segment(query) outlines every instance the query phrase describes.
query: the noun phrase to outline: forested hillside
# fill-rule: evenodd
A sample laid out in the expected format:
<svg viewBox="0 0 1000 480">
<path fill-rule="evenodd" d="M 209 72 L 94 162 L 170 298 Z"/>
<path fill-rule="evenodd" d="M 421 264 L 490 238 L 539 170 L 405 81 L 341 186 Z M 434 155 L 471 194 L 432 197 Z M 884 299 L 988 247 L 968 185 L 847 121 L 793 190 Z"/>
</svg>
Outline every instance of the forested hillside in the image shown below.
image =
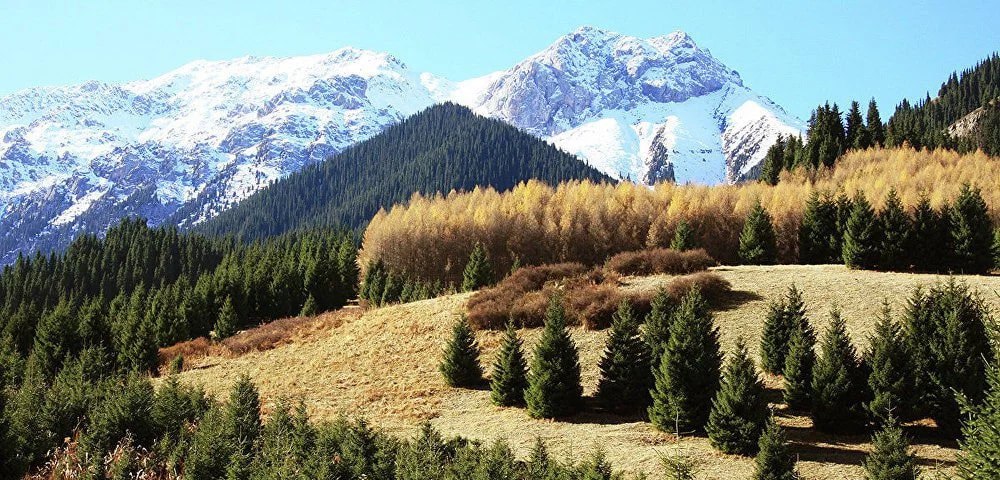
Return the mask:
<svg viewBox="0 0 1000 480">
<path fill-rule="evenodd" d="M 202 225 L 195 227 L 197 231 L 212 234 L 232 234 L 243 239 L 255 239 L 309 227 L 348 226 L 354 228 L 363 227 L 378 210 L 406 200 L 415 192 L 430 194 L 455 190 L 470 190 L 477 186 L 490 186 L 502 191 L 530 178 L 553 184 L 572 179 L 611 180 L 572 156 L 503 122 L 479 116 L 464 107 L 448 103 L 429 108 L 323 162 L 294 174 L 253 195 L 237 206 Z"/>
</svg>

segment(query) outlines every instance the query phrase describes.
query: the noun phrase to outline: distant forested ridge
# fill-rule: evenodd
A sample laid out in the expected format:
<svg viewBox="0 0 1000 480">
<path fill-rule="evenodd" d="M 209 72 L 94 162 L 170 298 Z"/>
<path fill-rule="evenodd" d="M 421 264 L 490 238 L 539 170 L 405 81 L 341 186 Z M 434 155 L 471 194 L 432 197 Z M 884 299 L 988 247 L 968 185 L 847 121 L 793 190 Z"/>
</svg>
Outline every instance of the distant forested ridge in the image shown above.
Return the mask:
<svg viewBox="0 0 1000 480">
<path fill-rule="evenodd" d="M 321 163 L 306 168 L 258 192 L 231 209 L 195 228 L 199 232 L 210 234 L 231 234 L 241 239 L 257 239 L 303 228 L 336 226 L 363 227 L 378 210 L 408 200 L 413 193 L 431 194 L 456 190 L 470 190 L 477 186 L 489 186 L 502 191 L 532 178 L 551 184 L 573 179 L 599 181 L 611 180 L 573 156 L 503 122 L 482 117 L 462 106 L 446 103 L 431 107 Z"/>
</svg>

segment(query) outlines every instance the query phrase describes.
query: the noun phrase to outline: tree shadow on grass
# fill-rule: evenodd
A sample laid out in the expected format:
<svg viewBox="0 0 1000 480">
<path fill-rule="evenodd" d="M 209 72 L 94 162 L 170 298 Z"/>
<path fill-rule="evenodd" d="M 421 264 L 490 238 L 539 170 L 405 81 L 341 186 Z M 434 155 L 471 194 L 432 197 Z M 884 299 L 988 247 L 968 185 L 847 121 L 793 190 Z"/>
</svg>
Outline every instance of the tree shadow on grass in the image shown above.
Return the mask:
<svg viewBox="0 0 1000 480">
<path fill-rule="evenodd" d="M 862 465 L 869 452 L 871 437 L 871 433 L 851 434 L 831 434 L 818 431 L 810 426 L 784 426 L 791 444 L 791 450 L 800 460 L 847 465 Z M 911 445 L 933 445 L 944 448 L 958 448 L 956 439 L 943 434 L 934 427 L 918 424 L 904 427 Z M 918 458 L 917 463 L 923 466 L 946 467 L 954 466 L 956 462 L 952 459 L 945 460 L 928 458 Z"/>
<path fill-rule="evenodd" d="M 597 401 L 593 396 L 585 396 L 583 399 L 583 406 L 579 412 L 571 416 L 556 418 L 557 421 L 573 424 L 616 425 L 634 423 L 649 422 L 645 407 L 636 408 L 631 411 L 614 412 L 605 410 Z"/>
<path fill-rule="evenodd" d="M 721 294 L 717 298 L 713 299 L 712 308 L 718 311 L 723 311 L 732 310 L 738 308 L 744 304 L 753 301 L 759 301 L 765 298 L 755 292 L 738 290 L 731 290 L 731 291 Z"/>
</svg>

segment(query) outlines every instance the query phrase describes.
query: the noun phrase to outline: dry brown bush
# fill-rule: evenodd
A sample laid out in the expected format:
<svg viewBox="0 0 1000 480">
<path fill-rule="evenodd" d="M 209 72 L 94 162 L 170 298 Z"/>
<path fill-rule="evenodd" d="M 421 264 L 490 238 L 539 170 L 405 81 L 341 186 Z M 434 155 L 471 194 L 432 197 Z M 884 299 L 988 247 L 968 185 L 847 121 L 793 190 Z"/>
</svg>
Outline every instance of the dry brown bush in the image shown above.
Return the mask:
<svg viewBox="0 0 1000 480">
<path fill-rule="evenodd" d="M 643 276 L 657 274 L 683 274 L 704 270 L 716 264 L 715 260 L 703 249 L 680 251 L 664 248 L 654 248 L 637 251 L 620 253 L 613 256 L 606 262 L 606 268 L 623 275 L 639 275 Z"/>
<path fill-rule="evenodd" d="M 666 291 L 671 298 L 679 299 L 685 296 L 690 290 L 696 286 L 699 288 L 702 294 L 711 304 L 722 300 L 725 295 L 731 292 L 731 283 L 714 272 L 698 272 L 693 274 L 681 276 L 673 279 L 666 287 Z"/>
<path fill-rule="evenodd" d="M 549 282 L 558 282 L 577 277 L 587 272 L 587 267 L 577 263 L 564 263 L 559 264 L 523 267 L 518 269 L 495 286 L 478 292 L 468 301 L 469 322 L 476 328 L 496 329 L 503 328 L 509 317 L 516 323 L 522 325 L 521 320 L 530 316 L 529 312 L 535 312 L 534 306 L 522 305 L 528 293 L 540 291 Z"/>
</svg>

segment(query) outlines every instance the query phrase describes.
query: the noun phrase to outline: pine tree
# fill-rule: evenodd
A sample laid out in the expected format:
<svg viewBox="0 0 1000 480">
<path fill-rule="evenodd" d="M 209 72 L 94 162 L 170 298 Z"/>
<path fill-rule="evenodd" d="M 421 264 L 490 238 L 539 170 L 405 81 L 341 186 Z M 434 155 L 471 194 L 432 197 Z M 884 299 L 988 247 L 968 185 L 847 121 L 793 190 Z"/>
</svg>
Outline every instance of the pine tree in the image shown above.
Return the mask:
<svg viewBox="0 0 1000 480">
<path fill-rule="evenodd" d="M 870 269 L 878 265 L 880 239 L 878 232 L 879 225 L 876 221 L 875 214 L 870 204 L 862 193 L 858 193 L 852 203 L 853 207 L 844 232 L 843 249 L 843 259 L 848 268 L 861 269 Z"/>
<path fill-rule="evenodd" d="M 812 390 L 812 411 L 814 423 L 817 429 L 827 432 L 845 432 L 856 431 L 863 427 L 865 419 L 863 404 L 864 398 L 864 386 L 862 372 L 856 352 L 847 334 L 845 323 L 838 310 L 834 310 L 831 314 L 831 322 L 821 341 L 821 353 L 816 362 L 813 373 Z"/>
<path fill-rule="evenodd" d="M 298 316 L 307 317 L 311 317 L 319 314 L 320 313 L 315 299 L 313 295 L 309 294 Z"/>
<path fill-rule="evenodd" d="M 885 428 L 875 434 L 872 439 L 872 450 L 863 462 L 867 480 L 913 480 L 919 478 L 919 468 L 917 464 L 915 455 L 910 451 L 909 443 L 902 429 L 894 419 L 889 418 Z"/>
<path fill-rule="evenodd" d="M 238 329 L 238 317 L 233 303 L 231 297 L 227 296 L 219 312 L 213 332 L 216 339 L 225 339 L 237 333 Z"/>
<path fill-rule="evenodd" d="M 807 264 L 821 264 L 832 263 L 841 261 L 840 243 L 837 227 L 837 210 L 836 203 L 827 196 L 822 196 L 818 191 L 814 191 L 807 202 L 799 232 L 799 253 L 800 263 Z"/>
<path fill-rule="evenodd" d="M 494 363 L 491 378 L 491 399 L 494 404 L 501 406 L 518 406 L 524 404 L 524 393 L 527 386 L 527 365 L 522 348 L 522 344 L 512 321 L 507 324 L 506 332 Z"/>
<path fill-rule="evenodd" d="M 671 335 L 656 372 L 654 386 L 651 392 L 653 402 L 647 411 L 654 427 L 664 431 L 673 431 L 679 427 L 681 431 L 702 430 L 707 422 L 712 400 L 719 388 L 721 363 L 719 336 L 699 290 L 696 288 L 686 295 L 678 309 L 670 329 Z"/>
<path fill-rule="evenodd" d="M 789 349 L 784 368 L 784 382 L 783 399 L 790 408 L 802 410 L 807 409 L 811 406 L 812 382 L 815 363 L 815 353 L 814 349 L 816 340 L 814 331 L 806 318 L 802 315 L 793 325 L 789 343 Z"/>
<path fill-rule="evenodd" d="M 484 246 L 482 243 L 477 243 L 471 253 L 463 274 L 462 291 L 472 291 L 491 284 L 493 280 L 493 274 L 488 255 Z"/>
<path fill-rule="evenodd" d="M 628 412 L 648 405 L 649 392 L 652 382 L 649 348 L 640 336 L 638 323 L 634 316 L 631 303 L 628 299 L 623 299 L 612 319 L 612 325 L 603 354 L 599 362 L 600 378 L 595 396 L 598 402 L 607 410 Z"/>
<path fill-rule="evenodd" d="M 989 216 L 988 209 L 979 189 L 966 183 L 949 211 L 950 227 L 950 243 L 953 249 L 953 266 L 958 272 L 979 274 L 985 273 L 992 268 L 994 259 L 992 250 L 993 246 L 993 227 Z"/>
<path fill-rule="evenodd" d="M 764 371 L 776 375 L 783 374 L 785 361 L 788 353 L 791 325 L 786 315 L 787 303 L 784 298 L 779 301 L 771 301 L 768 306 L 768 312 L 764 322 L 760 351 L 761 351 L 761 361 Z"/>
<path fill-rule="evenodd" d="M 260 400 L 258 391 L 248 376 L 244 374 L 239 376 L 231 391 L 226 413 L 227 422 L 232 441 L 236 448 L 235 456 L 246 458 L 250 457 L 261 433 L 262 424 L 260 416 Z"/>
<path fill-rule="evenodd" d="M 962 428 L 963 437 L 960 443 L 961 452 L 958 456 L 958 470 L 961 478 L 971 480 L 990 478 L 1000 478 L 1000 432 L 997 427 L 1000 423 L 1000 366 L 992 365 L 987 373 L 989 387 L 987 397 L 979 404 L 965 404 L 964 412 L 968 418 Z"/>
<path fill-rule="evenodd" d="M 443 358 L 439 368 L 447 384 L 452 387 L 471 388 L 479 386 L 483 380 L 483 373 L 478 359 L 480 352 L 474 333 L 465 316 L 463 314 L 456 322 L 452 330 L 452 336 L 445 348 Z"/>
<path fill-rule="evenodd" d="M 758 453 L 755 460 L 755 471 L 752 480 L 797 480 L 799 476 L 795 469 L 795 459 L 790 452 L 787 439 L 783 429 L 771 418 L 767 423 L 758 443 Z"/>
<path fill-rule="evenodd" d="M 852 101 L 847 115 L 846 134 L 846 147 L 854 149 L 864 149 L 868 147 L 868 133 L 864 124 L 860 110 L 860 104 L 856 101 Z"/>
<path fill-rule="evenodd" d="M 866 356 L 866 364 L 868 368 L 868 386 L 873 396 L 865 406 L 871 418 L 879 425 L 888 424 L 890 418 L 899 415 L 893 412 L 901 412 L 904 417 L 909 414 L 911 402 L 917 394 L 912 381 L 912 359 L 902 334 L 900 325 L 893 320 L 888 301 L 884 299 L 882 310 L 877 320 Z"/>
<path fill-rule="evenodd" d="M 531 361 L 528 389 L 524 393 L 529 414 L 535 418 L 552 418 L 570 415 L 577 412 L 581 405 L 582 395 L 581 374 L 578 351 L 566 328 L 565 314 L 560 297 L 554 296 L 550 301 L 546 314 L 545 325 Z"/>
<path fill-rule="evenodd" d="M 872 98 L 869 104 L 866 118 L 867 124 L 867 129 L 869 133 L 871 144 L 873 146 L 881 147 L 886 143 L 886 136 L 885 127 L 882 122 L 878 108 L 875 99 Z"/>
<path fill-rule="evenodd" d="M 684 251 L 695 248 L 694 232 L 686 220 L 681 220 L 676 227 L 674 235 L 670 245 L 671 250 Z"/>
<path fill-rule="evenodd" d="M 942 220 L 938 212 L 933 209 L 927 196 L 923 194 L 914 209 L 909 248 L 908 249 L 909 263 L 915 266 L 919 271 L 939 271 L 943 264 L 941 260 L 942 254 L 947 248 L 944 236 L 946 232 L 942 232 Z"/>
<path fill-rule="evenodd" d="M 879 253 L 879 265 L 886 270 L 895 271 L 903 271 L 909 269 L 908 251 L 911 244 L 911 220 L 905 211 L 897 194 L 894 189 L 889 191 L 883 208 L 879 211 L 877 219 L 881 229 Z"/>
<path fill-rule="evenodd" d="M 651 309 L 645 320 L 643 331 L 643 338 L 649 348 L 650 356 L 651 373 L 659 367 L 660 359 L 669 341 L 670 335 L 670 327 L 672 323 L 675 308 L 669 295 L 664 288 L 660 288 L 651 301 Z"/>
<path fill-rule="evenodd" d="M 769 415 L 767 402 L 764 396 L 764 386 L 746 349 L 743 337 L 737 339 L 733 352 L 725 368 L 720 388 L 713 401 L 708 422 L 705 428 L 711 443 L 715 448 L 725 453 L 745 455 L 750 455 L 756 451 L 758 440 L 766 424 Z"/>
<path fill-rule="evenodd" d="M 776 259 L 776 242 L 771 217 L 758 201 L 748 214 L 740 237 L 739 248 L 739 256 L 743 264 L 773 264 Z"/>
</svg>

